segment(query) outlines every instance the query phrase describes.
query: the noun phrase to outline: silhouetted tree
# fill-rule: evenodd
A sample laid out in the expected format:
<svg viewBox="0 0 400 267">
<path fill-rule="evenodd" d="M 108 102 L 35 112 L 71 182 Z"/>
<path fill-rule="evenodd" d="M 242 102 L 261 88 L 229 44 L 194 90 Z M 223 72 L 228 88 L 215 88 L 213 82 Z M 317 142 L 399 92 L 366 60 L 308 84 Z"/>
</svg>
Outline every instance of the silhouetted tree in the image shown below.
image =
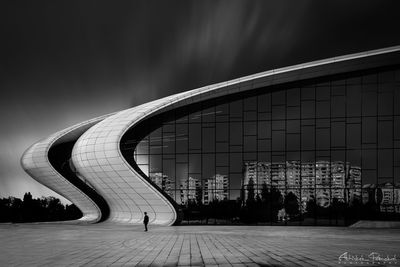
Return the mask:
<svg viewBox="0 0 400 267">
<path fill-rule="evenodd" d="M 281 193 L 277 188 L 273 187 L 272 186 L 270 193 L 270 200 L 271 204 L 270 205 L 271 209 L 270 213 L 271 219 L 272 221 L 276 221 L 279 210 L 283 208 L 283 197 Z"/>
<path fill-rule="evenodd" d="M 292 218 L 298 215 L 299 213 L 299 205 L 297 196 L 292 192 L 289 192 L 286 196 L 284 200 L 284 207 L 287 214 Z"/>
<path fill-rule="evenodd" d="M 316 217 L 317 207 L 316 201 L 314 197 L 312 195 L 311 198 L 307 201 L 306 206 L 306 213 L 308 216 L 309 217 L 315 218 Z"/>
<path fill-rule="evenodd" d="M 246 206 L 248 206 L 248 207 L 254 204 L 255 198 L 254 187 L 254 183 L 253 179 L 249 179 L 249 181 L 247 185 L 247 195 Z"/>
<path fill-rule="evenodd" d="M 203 192 L 201 187 L 197 187 L 196 190 L 196 204 L 198 205 L 202 205 L 202 202 Z"/>
<path fill-rule="evenodd" d="M 265 182 L 262 185 L 261 194 L 261 198 L 263 202 L 266 202 L 268 199 L 270 195 L 269 196 L 269 191 L 267 186 Z"/>
<path fill-rule="evenodd" d="M 23 222 L 46 221 L 67 220 L 78 219 L 83 215 L 75 205 L 69 205 L 65 208 L 59 199 L 52 197 L 45 197 L 34 199 L 29 191 L 24 194 L 23 200 L 13 197 L 0 199 L 0 222 Z"/>
</svg>

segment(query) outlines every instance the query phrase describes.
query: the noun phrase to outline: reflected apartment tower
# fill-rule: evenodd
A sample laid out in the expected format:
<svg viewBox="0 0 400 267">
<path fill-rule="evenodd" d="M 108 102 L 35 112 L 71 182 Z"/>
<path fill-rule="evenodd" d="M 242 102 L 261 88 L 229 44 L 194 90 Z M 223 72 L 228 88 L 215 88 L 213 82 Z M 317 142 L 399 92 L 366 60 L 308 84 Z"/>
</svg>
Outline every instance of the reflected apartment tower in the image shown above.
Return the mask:
<svg viewBox="0 0 400 267">
<path fill-rule="evenodd" d="M 271 165 L 271 185 L 277 188 L 281 191 L 282 191 L 285 189 L 286 183 L 286 164 L 283 162 L 272 162 Z"/>
<path fill-rule="evenodd" d="M 330 162 L 326 161 L 317 161 L 315 164 L 315 172 L 316 194 L 316 204 L 322 207 L 328 207 L 330 204 L 330 176 L 331 172 L 330 167 Z"/>
<path fill-rule="evenodd" d="M 334 198 L 341 202 L 347 201 L 345 192 L 347 180 L 347 187 L 349 190 L 349 195 L 348 199 L 361 198 L 361 168 L 356 166 L 350 166 L 350 162 L 336 161 L 332 162 L 319 160 L 315 162 L 286 161 L 286 163 L 278 162 L 274 163 L 260 162 L 245 162 L 244 175 L 242 185 L 245 190 L 245 199 L 247 199 L 247 190 L 249 181 L 253 181 L 255 194 L 261 194 L 262 184 L 265 182 L 269 188 L 272 186 L 278 189 L 284 194 L 291 192 L 295 194 L 301 202 L 304 208 L 309 200 L 314 199 L 317 205 L 324 207 L 328 207 Z"/>
<path fill-rule="evenodd" d="M 387 212 L 391 213 L 396 211 L 399 209 L 396 209 L 396 204 L 398 204 L 398 194 L 399 196 L 398 188 L 394 188 L 392 184 L 390 183 L 386 183 L 380 187 L 380 190 L 382 194 L 380 204 L 380 211 L 383 212 Z"/>
<path fill-rule="evenodd" d="M 315 199 L 315 163 L 307 162 L 303 162 L 305 163 L 301 163 L 301 189 L 301 197 L 302 207 L 305 209 L 307 201 L 311 199 Z"/>
<path fill-rule="evenodd" d="M 348 194 L 347 201 L 350 203 L 354 202 L 355 199 L 359 199 L 361 202 L 361 191 L 362 187 L 361 180 L 361 168 L 356 166 L 350 166 L 349 171 L 347 182 Z"/>
<path fill-rule="evenodd" d="M 181 204 L 184 205 L 188 204 L 190 202 L 195 202 L 198 198 L 199 191 L 201 190 L 201 182 L 200 180 L 195 178 L 190 177 L 186 180 L 181 183 L 180 188 L 180 196 Z"/>
<path fill-rule="evenodd" d="M 173 197 L 173 193 L 172 190 L 174 186 L 170 179 L 169 180 L 168 176 L 161 173 L 151 173 L 150 176 L 151 181 L 154 183 L 167 194 L 172 197 Z"/>
<path fill-rule="evenodd" d="M 331 187 L 332 199 L 336 199 L 341 202 L 345 202 L 345 188 L 346 174 L 349 170 L 350 166 L 349 162 L 336 161 L 331 163 Z"/>
<path fill-rule="evenodd" d="M 298 161 L 290 161 L 286 162 L 286 175 L 287 193 L 291 192 L 294 193 L 300 200 L 300 195 L 301 177 L 301 173 L 300 162 Z"/>
<path fill-rule="evenodd" d="M 220 201 L 228 199 L 228 195 L 229 181 L 227 175 L 223 175 L 217 174 L 216 175 L 206 180 L 204 186 L 204 198 L 203 200 L 204 204 L 208 204 L 214 200 L 216 200 Z"/>
<path fill-rule="evenodd" d="M 259 162 L 253 161 L 255 162 L 244 162 L 244 174 L 242 182 L 242 187 L 244 190 L 244 199 L 247 199 L 247 191 L 249 182 L 251 181 L 253 182 L 254 190 L 255 195 L 261 196 L 262 186 L 265 183 L 269 188 L 271 184 L 271 164 L 266 162 Z"/>
</svg>

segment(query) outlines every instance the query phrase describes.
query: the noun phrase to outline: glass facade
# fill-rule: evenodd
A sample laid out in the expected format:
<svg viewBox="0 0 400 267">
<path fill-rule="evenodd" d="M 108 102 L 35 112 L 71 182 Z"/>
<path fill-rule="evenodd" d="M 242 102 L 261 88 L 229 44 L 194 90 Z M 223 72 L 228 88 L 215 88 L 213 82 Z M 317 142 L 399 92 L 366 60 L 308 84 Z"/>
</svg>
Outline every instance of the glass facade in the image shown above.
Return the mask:
<svg viewBox="0 0 400 267">
<path fill-rule="evenodd" d="M 312 225 L 347 225 L 359 219 L 400 219 L 400 67 L 391 67 L 272 86 L 213 99 L 165 112 L 143 122 L 128 131 L 121 140 L 121 150 L 128 161 L 162 191 L 173 199 L 183 212 L 183 223 L 251 223 Z"/>
</svg>

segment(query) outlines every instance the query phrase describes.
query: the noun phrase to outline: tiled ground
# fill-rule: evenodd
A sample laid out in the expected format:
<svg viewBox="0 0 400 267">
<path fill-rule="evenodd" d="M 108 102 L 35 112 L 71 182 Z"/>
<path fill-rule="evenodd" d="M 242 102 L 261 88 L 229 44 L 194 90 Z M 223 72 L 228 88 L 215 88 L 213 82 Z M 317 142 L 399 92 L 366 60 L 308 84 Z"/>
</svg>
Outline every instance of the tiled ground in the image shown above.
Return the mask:
<svg viewBox="0 0 400 267">
<path fill-rule="evenodd" d="M 349 266 L 351 262 L 339 264 L 338 257 L 345 252 L 366 257 L 372 252 L 377 252 L 384 256 L 397 254 L 398 262 L 386 265 L 400 266 L 400 229 L 359 229 L 324 227 L 241 226 L 194 226 L 162 227 L 150 226 L 150 232 L 143 232 L 142 226 L 113 226 L 105 224 L 91 225 L 45 224 L 22 224 L 16 225 L 0 224 L 0 266 L 149 266 L 217 266 Z M 373 266 L 377 265 L 364 263 L 359 265 L 351 264 L 351 266 Z"/>
</svg>

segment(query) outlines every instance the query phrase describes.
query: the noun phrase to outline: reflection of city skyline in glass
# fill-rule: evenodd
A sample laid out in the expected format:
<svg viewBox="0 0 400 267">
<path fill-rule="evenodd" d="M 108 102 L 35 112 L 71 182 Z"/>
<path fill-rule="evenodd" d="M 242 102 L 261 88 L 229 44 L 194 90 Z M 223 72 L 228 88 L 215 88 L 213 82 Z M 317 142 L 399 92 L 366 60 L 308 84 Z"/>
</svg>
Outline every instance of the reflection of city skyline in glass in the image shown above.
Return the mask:
<svg viewBox="0 0 400 267">
<path fill-rule="evenodd" d="M 315 200 L 317 205 L 325 208 L 330 206 L 332 202 L 337 201 L 344 203 L 351 203 L 356 200 L 362 203 L 367 203 L 372 200 L 379 204 L 381 212 L 395 212 L 400 213 L 398 206 L 394 206 L 390 203 L 400 204 L 400 188 L 394 188 L 392 184 L 388 183 L 380 185 L 371 184 L 361 185 L 362 173 L 360 166 L 352 166 L 348 161 L 345 165 L 343 161 L 329 162 L 325 161 L 307 162 L 290 161 L 285 163 L 279 162 L 272 163 L 266 162 L 244 162 L 244 169 L 241 181 L 243 192 L 240 202 L 248 199 L 249 182 L 256 197 L 261 197 L 264 184 L 266 188 L 277 188 L 284 198 L 290 192 L 296 196 L 304 212 L 308 201 Z M 195 204 L 202 204 L 207 205 L 214 201 L 221 201 L 228 200 L 229 179 L 227 175 L 217 174 L 207 179 L 198 179 L 191 177 L 181 181 L 179 190 L 180 198 L 178 203 L 182 205 Z M 168 176 L 161 173 L 150 173 L 150 180 L 167 194 L 173 198 L 174 182 Z"/>
<path fill-rule="evenodd" d="M 385 71 L 362 74 L 350 74 L 338 77 L 307 81 L 294 85 L 287 85 L 269 90 L 259 89 L 193 104 L 175 111 L 163 114 L 143 126 L 145 134 L 135 142 L 133 157 L 139 168 L 149 177 L 154 173 L 164 173 L 171 181 L 170 194 L 178 204 L 198 203 L 207 204 L 215 200 L 242 201 L 242 207 L 248 196 L 247 187 L 250 179 L 254 190 L 254 198 L 261 197 L 264 181 L 268 190 L 273 187 L 280 191 L 283 199 L 291 192 L 304 213 L 309 212 L 306 208 L 313 200 L 318 207 L 329 208 L 344 202 L 349 207 L 358 202 L 379 204 L 381 210 L 400 211 L 397 193 L 400 183 L 400 154 L 398 125 L 400 121 L 399 101 L 398 72 Z"/>
<path fill-rule="evenodd" d="M 294 193 L 303 204 L 314 198 L 319 206 L 328 207 L 333 199 L 343 202 L 351 202 L 356 198 L 361 199 L 361 168 L 357 166 L 351 166 L 348 162 L 345 164 L 341 161 L 334 162 L 318 161 L 314 163 L 310 162 L 304 162 L 292 161 L 287 163 L 277 162 L 273 163 L 265 162 L 244 162 L 244 168 L 243 175 L 241 179 L 241 188 L 245 190 L 244 200 L 248 199 L 246 192 L 250 179 L 255 191 L 255 195 L 261 196 L 261 191 L 264 183 L 267 188 L 275 187 L 285 195 L 289 192 Z M 180 204 L 186 204 L 191 201 L 208 204 L 214 200 L 228 200 L 229 177 L 226 175 L 217 174 L 207 179 L 197 179 L 189 176 L 188 179 L 180 181 Z M 151 173 L 150 178 L 159 188 L 169 195 L 173 196 L 174 179 L 167 176 L 161 173 Z"/>
</svg>

